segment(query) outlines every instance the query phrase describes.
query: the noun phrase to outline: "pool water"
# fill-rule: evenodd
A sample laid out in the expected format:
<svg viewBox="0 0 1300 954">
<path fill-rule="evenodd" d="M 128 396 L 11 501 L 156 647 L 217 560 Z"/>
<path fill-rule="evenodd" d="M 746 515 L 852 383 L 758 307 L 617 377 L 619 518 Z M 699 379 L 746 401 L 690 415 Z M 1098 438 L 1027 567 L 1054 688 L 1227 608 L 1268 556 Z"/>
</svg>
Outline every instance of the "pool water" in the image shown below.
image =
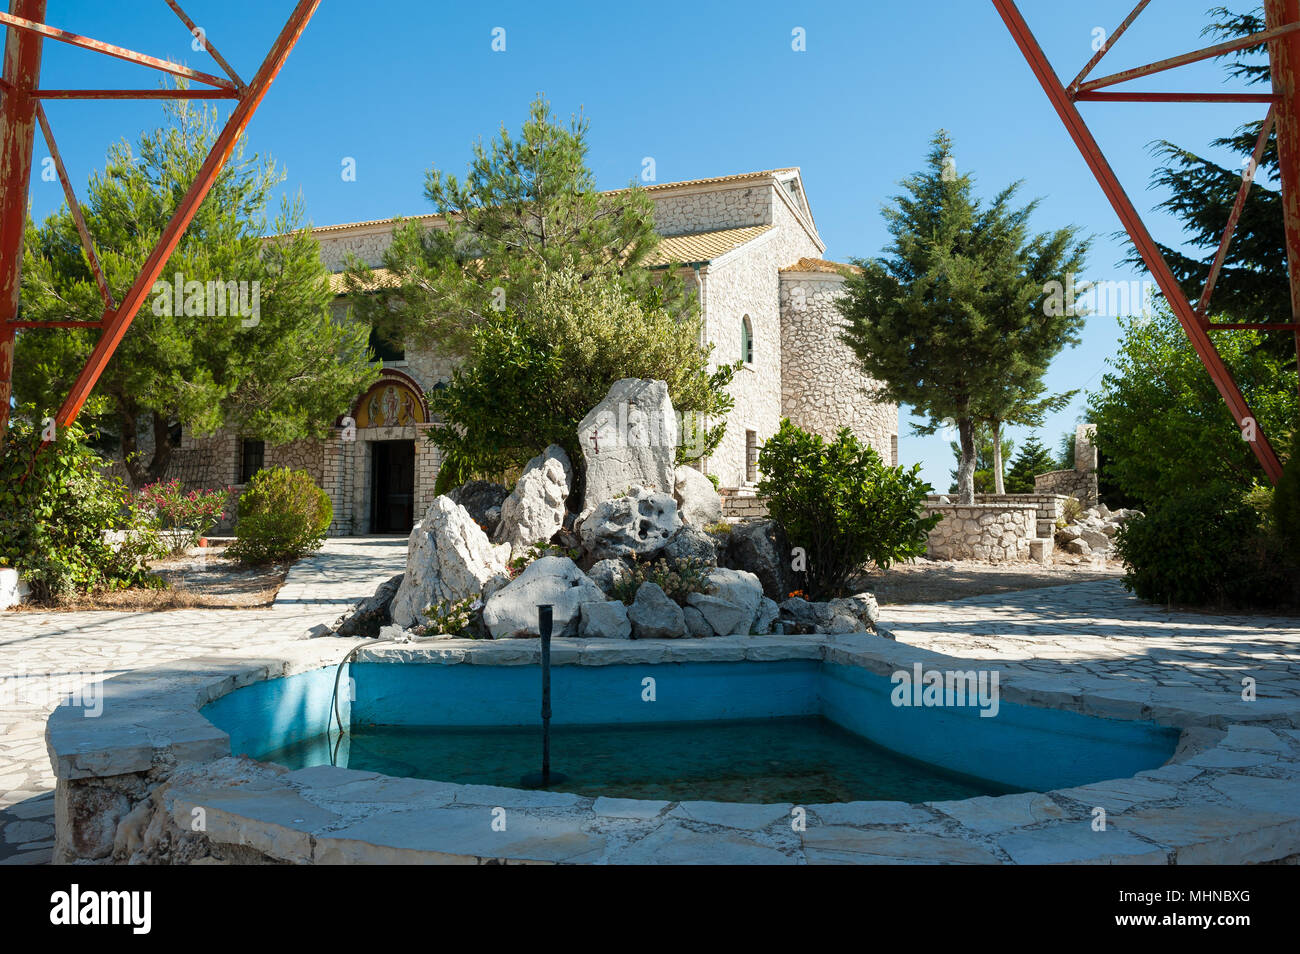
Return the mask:
<svg viewBox="0 0 1300 954">
<path fill-rule="evenodd" d="M 551 769 L 567 777 L 552 789 L 584 795 L 651 799 L 813 803 L 865 800 L 929 801 L 1002 794 L 1022 790 L 955 774 L 894 754 L 819 716 L 632 725 L 564 725 L 551 728 Z M 354 726 L 336 756 L 336 764 L 363 771 L 459 783 L 519 786 L 523 777 L 540 769 L 541 736 L 539 727 Z M 257 756 L 293 768 L 330 763 L 330 749 L 337 737 L 316 736 Z"/>
</svg>

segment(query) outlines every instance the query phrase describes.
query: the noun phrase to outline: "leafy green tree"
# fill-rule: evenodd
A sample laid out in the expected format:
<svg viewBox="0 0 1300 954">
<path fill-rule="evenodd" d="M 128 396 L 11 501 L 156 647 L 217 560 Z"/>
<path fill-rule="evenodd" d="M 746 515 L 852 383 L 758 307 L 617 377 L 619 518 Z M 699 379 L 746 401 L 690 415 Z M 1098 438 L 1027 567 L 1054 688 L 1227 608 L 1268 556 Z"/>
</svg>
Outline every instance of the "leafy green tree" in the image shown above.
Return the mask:
<svg viewBox="0 0 1300 954">
<path fill-rule="evenodd" d="M 118 440 L 135 486 L 163 477 L 174 450 L 174 425 L 181 424 L 200 437 L 225 426 L 276 443 L 325 433 L 350 400 L 373 380 L 364 326 L 333 321 L 326 272 L 311 232 L 299 229 L 301 204 L 285 204 L 273 226 L 278 238 L 266 242 L 266 210 L 272 190 L 283 178 L 272 162 L 245 155 L 240 147 L 218 177 L 88 400 L 81 416 L 89 428 L 100 428 Z M 82 204 L 87 225 L 114 300 L 120 303 L 216 138 L 215 115 L 182 101 L 168 108 L 166 126 L 140 134 L 137 154 L 124 140 L 110 148 L 105 171 L 92 176 Z M 104 307 L 69 212 L 65 207 L 26 232 L 21 297 L 22 318 L 35 321 L 98 320 Z M 18 333 L 14 391 L 45 414 L 61 404 L 99 333 L 80 329 L 32 329 Z M 153 435 L 153 455 L 145 462 L 138 453 L 142 426 Z M 177 274 L 187 285 L 174 295 Z"/>
<path fill-rule="evenodd" d="M 1152 319 L 1126 322 L 1118 352 L 1097 391 L 1089 393 L 1089 419 L 1097 425 L 1097 445 L 1105 451 L 1106 477 L 1141 508 L 1149 511 L 1164 498 L 1181 496 L 1189 488 L 1223 484 L 1241 495 L 1266 479 L 1243 435 L 1224 411 L 1220 396 L 1168 306 L 1161 302 Z M 1214 343 L 1250 403 L 1262 430 L 1280 444 L 1294 432 L 1298 408 L 1293 374 L 1288 373 L 1285 360 L 1260 347 L 1264 333 L 1247 330 L 1218 331 Z"/>
<path fill-rule="evenodd" d="M 1007 405 L 1001 397 L 1008 381 L 1038 382 L 1050 361 L 1064 346 L 1077 344 L 1084 315 L 1048 285 L 1082 269 L 1088 243 L 1079 241 L 1074 227 L 1031 236 L 1027 224 L 1038 203 L 1014 207 L 1019 182 L 1000 191 L 987 206 L 975 198 L 971 176 L 958 173 L 950 139 L 942 131 L 934 138 L 926 170 L 909 177 L 884 214 L 893 239 L 884 257 L 857 261 L 863 270 L 848 279 L 839 306 L 848 324 L 842 338 L 854 351 L 862 371 L 880 383 L 873 396 L 909 405 L 931 420 L 919 433 L 932 433 L 948 419 L 957 426 L 961 453 L 957 483 L 960 500 L 968 502 L 973 498 L 976 463 L 975 426 L 980 419 L 1004 419 Z"/>
<path fill-rule="evenodd" d="M 1035 493 L 1035 476 L 1057 469 L 1057 463 L 1051 452 L 1042 444 L 1036 436 L 1029 436 L 1021 446 L 1019 452 L 1012 462 L 1006 477 L 1006 492 L 1013 494 Z"/>
<path fill-rule="evenodd" d="M 726 390 L 736 367 L 709 368 L 710 346 L 703 346 L 700 318 L 673 314 L 652 295 L 638 299 L 619 280 L 585 280 L 570 266 L 552 275 L 541 279 L 526 299 L 526 312 L 489 313 L 471 330 L 468 356 L 454 372 L 448 386 L 430 395 L 430 407 L 443 423 L 429 434 L 444 454 L 437 486 L 441 493 L 476 475 L 499 475 L 523 464 L 551 442 L 566 448 L 581 481 L 583 460 L 576 427 L 616 380 L 631 377 L 666 380 L 670 397 L 684 424 L 678 459 L 687 460 L 708 454 L 723 437 L 722 423 L 733 403 Z"/>
<path fill-rule="evenodd" d="M 783 526 L 792 545 L 806 552 L 805 589 L 810 599 L 822 599 L 843 594 L 853 577 L 869 563 L 883 570 L 899 560 L 925 555 L 929 531 L 941 520 L 940 515 L 923 516 L 923 504 L 932 487 L 919 478 L 920 465 L 888 467 L 873 449 L 859 441 L 848 428 L 841 429 L 832 442 L 783 420 L 778 432 L 763 443 L 758 464 L 763 477 L 757 489 L 768 501 L 769 514 Z"/>
<path fill-rule="evenodd" d="M 509 309 L 517 315 L 529 312 L 530 300 L 542 277 L 570 266 L 583 281 L 616 282 L 637 299 L 649 296 L 657 284 L 656 301 L 675 313 L 689 314 L 695 308 L 671 270 L 654 275 L 643 266 L 660 242 L 654 230 L 652 199 L 634 184 L 619 192 L 601 193 L 586 162 L 588 122 L 579 114 L 563 125 L 539 96 L 516 137 L 503 126 L 489 146 L 477 142 L 464 180 L 433 167 L 427 174 L 424 193 L 441 221 L 430 229 L 417 220 L 399 220 L 379 272 L 354 259 L 345 278 L 359 318 L 395 339 L 461 356 L 473 347 L 474 327 Z"/>
</svg>

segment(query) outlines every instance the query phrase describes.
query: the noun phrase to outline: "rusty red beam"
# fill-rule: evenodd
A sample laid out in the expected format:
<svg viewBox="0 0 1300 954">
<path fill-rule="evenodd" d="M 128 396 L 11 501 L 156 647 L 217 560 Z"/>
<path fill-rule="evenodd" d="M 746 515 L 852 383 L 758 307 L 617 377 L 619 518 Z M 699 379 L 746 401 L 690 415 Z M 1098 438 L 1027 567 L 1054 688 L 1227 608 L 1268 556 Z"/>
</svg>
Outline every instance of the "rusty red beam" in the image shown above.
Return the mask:
<svg viewBox="0 0 1300 954">
<path fill-rule="evenodd" d="M 45 100 L 99 100 L 120 99 L 143 100 L 196 100 L 239 99 L 239 93 L 234 90 L 222 89 L 156 89 L 144 90 L 122 89 L 37 89 L 30 94 L 35 98 Z"/>
<path fill-rule="evenodd" d="M 52 158 L 69 207 L 70 212 L 80 237 L 89 265 L 99 287 L 106 309 L 113 310 L 116 306 L 101 267 L 87 226 L 81 209 L 57 146 L 44 109 L 38 101 L 36 105 L 36 116 Z"/>
<path fill-rule="evenodd" d="M 1259 45 L 1300 30 L 1300 23 L 1285 23 L 1278 26 L 1250 35 L 1233 39 L 1201 49 L 1119 72 L 1080 84 L 1079 91 L 1091 91 L 1212 58 L 1253 46 Z"/>
<path fill-rule="evenodd" d="M 75 419 L 169 258 L 266 93 L 319 4 L 320 0 L 300 0 L 219 135 L 190 188 L 182 199 L 118 310 L 106 318 L 104 331 L 56 416 L 57 425 L 64 426 Z"/>
<path fill-rule="evenodd" d="M 13 361 L 16 330 L 13 324 L 19 313 L 22 252 L 36 121 L 37 102 L 26 91 L 39 85 L 42 42 L 40 35 L 10 28 L 6 33 L 3 66 L 4 93 L 0 100 L 0 435 L 7 431 L 11 402 Z M 45 14 L 46 0 L 12 0 L 10 8 L 26 20 L 42 20 Z"/>
<path fill-rule="evenodd" d="M 1254 439 L 1248 442 L 1269 479 L 1276 484 L 1282 469 L 1278 456 L 1225 365 L 1155 242 L 1101 150 L 1074 102 L 1049 63 L 1043 51 L 1013 0 L 991 0 L 1125 228 L 1142 258 L 1174 312 L 1239 428 L 1253 431 Z"/>
<path fill-rule="evenodd" d="M 234 89 L 234 84 L 229 80 L 188 68 L 179 64 L 110 44 L 11 14 L 0 12 L 0 23 L 85 49 L 97 52 L 129 62 L 148 67 L 209 85 Z"/>
<path fill-rule="evenodd" d="M 1122 36 L 1152 0 L 1141 0 L 1112 34 L 1108 36 L 1101 47 L 1088 62 L 1068 87 L 1069 93 L 1074 94 L 1092 71 L 1118 40 Z"/>
<path fill-rule="evenodd" d="M 1196 308 L 1197 315 L 1205 319 L 1217 279 L 1224 263 L 1238 222 L 1274 125 L 1275 121 L 1276 107 L 1271 106 L 1263 123 L 1251 156 L 1248 169 L 1244 170 L 1241 184 L 1209 273 L 1201 298 Z"/>
<path fill-rule="evenodd" d="M 207 38 L 206 32 L 200 29 L 175 0 L 164 0 L 188 28 L 190 32 L 203 46 L 205 50 L 220 66 L 234 84 L 236 88 L 242 92 L 246 85 L 230 64 L 220 54 Z"/>
<path fill-rule="evenodd" d="M 1278 98 L 1272 94 L 1231 92 L 1189 93 L 1183 92 L 1108 92 L 1080 93 L 1073 97 L 1075 101 L 1157 103 L 1246 103 L 1273 104 Z"/>
</svg>

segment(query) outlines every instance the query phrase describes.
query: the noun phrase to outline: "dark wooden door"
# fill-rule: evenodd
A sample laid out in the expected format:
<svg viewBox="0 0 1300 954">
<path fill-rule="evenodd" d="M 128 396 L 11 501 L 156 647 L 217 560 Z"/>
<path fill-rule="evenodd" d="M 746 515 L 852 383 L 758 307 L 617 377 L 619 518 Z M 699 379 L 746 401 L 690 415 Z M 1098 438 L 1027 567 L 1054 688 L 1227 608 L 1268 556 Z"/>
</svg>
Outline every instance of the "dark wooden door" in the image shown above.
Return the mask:
<svg viewBox="0 0 1300 954">
<path fill-rule="evenodd" d="M 414 440 L 372 442 L 372 515 L 371 523 L 373 532 L 409 532 L 414 522 L 414 469 L 415 453 Z"/>
</svg>

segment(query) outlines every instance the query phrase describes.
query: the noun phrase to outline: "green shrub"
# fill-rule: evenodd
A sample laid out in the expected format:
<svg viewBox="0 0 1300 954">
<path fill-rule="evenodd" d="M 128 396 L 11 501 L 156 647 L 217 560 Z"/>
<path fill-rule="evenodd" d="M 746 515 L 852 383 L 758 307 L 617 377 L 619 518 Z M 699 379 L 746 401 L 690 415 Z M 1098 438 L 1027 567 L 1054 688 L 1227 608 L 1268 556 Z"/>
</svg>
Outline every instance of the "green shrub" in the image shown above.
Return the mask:
<svg viewBox="0 0 1300 954">
<path fill-rule="evenodd" d="M 96 589 L 119 589 L 135 585 L 162 585 L 148 570 L 145 559 L 157 546 L 156 532 L 126 509 L 127 491 L 121 480 L 104 473 L 110 463 L 96 454 L 84 443 L 84 432 L 75 425 L 59 429 L 57 439 L 40 451 L 41 429 L 28 408 L 16 413 L 4 438 L 0 460 L 0 566 L 18 569 L 38 602 Z M 114 543 L 105 537 L 110 533 L 123 540 Z"/>
<path fill-rule="evenodd" d="M 900 560 L 925 554 L 929 531 L 941 520 L 939 515 L 923 516 L 923 505 L 932 488 L 919 477 L 920 465 L 909 468 L 885 466 L 876 452 L 859 441 L 846 427 L 830 443 L 783 420 L 779 431 L 764 443 L 758 463 L 763 475 L 757 492 L 768 499 L 769 514 L 783 526 L 792 546 L 803 549 L 806 559 L 804 588 L 814 600 L 843 593 L 851 577 L 869 562 L 883 569 Z"/>
<path fill-rule="evenodd" d="M 237 540 L 229 549 L 230 555 L 246 563 L 257 564 L 295 559 L 321 546 L 333 516 L 331 503 L 327 494 L 316 486 L 308 472 L 291 470 L 282 467 L 259 471 L 239 498 L 235 531 Z"/>
<path fill-rule="evenodd" d="M 1285 463 L 1281 477 L 1273 489 L 1271 508 L 1272 523 L 1283 544 L 1294 559 L 1300 560 L 1300 452 L 1300 429 L 1297 429 L 1292 441 L 1290 456 Z"/>
<path fill-rule="evenodd" d="M 670 559 L 665 557 L 652 562 L 634 562 L 615 582 L 610 593 L 611 598 L 630 605 L 634 602 L 637 591 L 643 582 L 652 582 L 660 586 L 667 596 L 679 604 L 684 604 L 691 593 L 710 594 L 716 589 L 709 581 L 708 572 L 713 568 L 698 558 Z"/>
<path fill-rule="evenodd" d="M 1142 599 L 1157 603 L 1196 606 L 1259 608 L 1289 604 L 1294 598 L 1294 570 L 1278 538 L 1263 531 L 1258 514 L 1235 487 L 1214 484 L 1163 502 L 1145 516 L 1124 522 L 1116 537 L 1116 551 L 1126 566 L 1125 587 Z"/>
</svg>

